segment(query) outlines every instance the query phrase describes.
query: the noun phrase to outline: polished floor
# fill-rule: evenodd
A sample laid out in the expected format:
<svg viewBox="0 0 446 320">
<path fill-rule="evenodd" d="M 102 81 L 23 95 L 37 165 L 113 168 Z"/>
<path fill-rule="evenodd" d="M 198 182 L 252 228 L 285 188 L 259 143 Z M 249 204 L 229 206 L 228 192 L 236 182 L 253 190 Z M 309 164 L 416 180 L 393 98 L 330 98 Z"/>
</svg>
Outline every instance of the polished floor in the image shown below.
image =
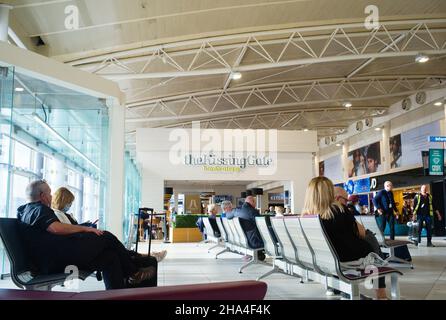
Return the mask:
<svg viewBox="0 0 446 320">
<path fill-rule="evenodd" d="M 186 284 L 244 280 L 252 280 L 269 270 L 269 266 L 257 265 L 248 267 L 241 275 L 237 269 L 244 263 L 243 256 L 226 252 L 215 260 L 215 254 L 220 248 L 214 249 L 209 253 L 210 244 L 184 243 L 169 244 L 161 243 L 152 243 L 152 250 L 166 249 L 169 255 L 159 264 L 158 285 L 163 286 Z M 436 247 L 432 248 L 427 248 L 423 240 L 423 244 L 418 247 L 410 245 L 410 251 L 413 258 L 415 269 L 405 268 L 400 269 L 405 274 L 400 278 L 401 298 L 406 300 L 431 299 L 446 299 L 446 237 L 440 237 L 433 240 Z M 326 297 L 324 288 L 321 284 L 312 282 L 300 284 L 297 278 L 282 274 L 274 274 L 263 280 L 268 284 L 268 289 L 266 299 L 341 299 L 338 297 Z M 103 283 L 92 277 L 80 283 L 79 291 L 100 290 L 104 289 Z M 15 288 L 10 279 L 0 280 L 0 287 Z M 147 243 L 141 243 L 139 251 L 144 253 L 147 249 Z M 362 287 L 361 292 L 369 296 L 374 296 L 371 292 Z M 56 287 L 55 290 L 66 291 L 66 288 Z"/>
</svg>

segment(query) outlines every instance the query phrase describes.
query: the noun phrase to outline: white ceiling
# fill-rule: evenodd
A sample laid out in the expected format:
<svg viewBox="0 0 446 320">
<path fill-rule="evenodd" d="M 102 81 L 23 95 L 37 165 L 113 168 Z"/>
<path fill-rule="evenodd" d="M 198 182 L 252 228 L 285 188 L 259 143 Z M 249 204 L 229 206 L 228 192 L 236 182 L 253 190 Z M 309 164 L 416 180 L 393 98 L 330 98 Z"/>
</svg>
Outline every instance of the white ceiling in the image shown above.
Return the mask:
<svg viewBox="0 0 446 320">
<path fill-rule="evenodd" d="M 372 3 L 379 8 L 381 26 L 376 31 L 364 28 L 365 8 L 371 2 L 360 0 L 246 0 L 242 1 L 232 0 L 103 0 L 53 1 L 9 0 L 14 7 L 11 13 L 11 24 L 26 44 L 40 37 L 45 44 L 29 49 L 117 81 L 127 97 L 127 141 L 131 150 L 134 142 L 134 130 L 138 127 L 161 127 L 190 126 L 192 121 L 201 121 L 202 127 L 221 128 L 275 128 L 288 130 L 308 128 L 318 130 L 319 137 L 341 134 L 353 123 L 361 119 L 385 115 L 390 105 L 418 91 L 444 86 L 446 78 L 446 0 L 377 0 Z M 80 10 L 80 27 L 77 31 L 64 29 L 64 7 L 75 4 Z M 424 64 L 415 63 L 415 55 L 420 52 L 428 54 L 432 60 Z M 230 72 L 241 72 L 241 80 L 230 80 Z M 347 110 L 343 105 L 348 100 L 354 105 Z"/>
</svg>

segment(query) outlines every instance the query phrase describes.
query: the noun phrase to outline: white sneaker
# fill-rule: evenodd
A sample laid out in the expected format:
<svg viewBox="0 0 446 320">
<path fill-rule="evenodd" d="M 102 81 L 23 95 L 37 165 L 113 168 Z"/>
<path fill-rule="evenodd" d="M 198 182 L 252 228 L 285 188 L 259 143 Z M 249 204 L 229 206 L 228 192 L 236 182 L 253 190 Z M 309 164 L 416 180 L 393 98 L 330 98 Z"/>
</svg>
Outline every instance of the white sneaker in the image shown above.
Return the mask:
<svg viewBox="0 0 446 320">
<path fill-rule="evenodd" d="M 335 294 L 333 289 L 327 289 L 326 294 L 325 292 L 326 296 L 334 296 Z"/>
<path fill-rule="evenodd" d="M 156 259 L 158 263 L 162 261 L 166 256 L 167 255 L 167 251 L 165 250 L 163 250 L 159 252 L 153 252 L 151 255 L 156 258 Z"/>
</svg>

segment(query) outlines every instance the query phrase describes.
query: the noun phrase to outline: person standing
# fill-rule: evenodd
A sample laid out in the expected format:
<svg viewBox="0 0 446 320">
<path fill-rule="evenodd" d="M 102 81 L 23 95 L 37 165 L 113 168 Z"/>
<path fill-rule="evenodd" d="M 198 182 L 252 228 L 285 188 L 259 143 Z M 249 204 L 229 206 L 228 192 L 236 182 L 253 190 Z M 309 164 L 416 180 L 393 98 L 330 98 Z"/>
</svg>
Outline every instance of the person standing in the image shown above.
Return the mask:
<svg viewBox="0 0 446 320">
<path fill-rule="evenodd" d="M 417 245 L 421 242 L 421 235 L 424 221 L 427 233 L 427 247 L 434 247 L 431 241 L 432 239 L 432 229 L 433 215 L 434 213 L 432 197 L 429 193 L 426 192 L 426 185 L 422 185 L 419 193 L 415 196 L 414 201 L 414 210 L 413 219 L 418 222 L 418 242 L 414 243 Z M 439 221 L 441 221 L 441 216 L 438 210 L 435 210 Z"/>
<path fill-rule="evenodd" d="M 387 180 L 384 184 L 384 190 L 379 191 L 373 199 L 373 203 L 375 207 L 375 209 L 378 213 L 380 217 L 381 223 L 380 227 L 383 233 L 384 233 L 387 221 L 389 223 L 390 231 L 390 237 L 393 241 L 395 238 L 395 219 L 398 215 L 398 213 L 393 194 L 393 183 Z"/>
</svg>

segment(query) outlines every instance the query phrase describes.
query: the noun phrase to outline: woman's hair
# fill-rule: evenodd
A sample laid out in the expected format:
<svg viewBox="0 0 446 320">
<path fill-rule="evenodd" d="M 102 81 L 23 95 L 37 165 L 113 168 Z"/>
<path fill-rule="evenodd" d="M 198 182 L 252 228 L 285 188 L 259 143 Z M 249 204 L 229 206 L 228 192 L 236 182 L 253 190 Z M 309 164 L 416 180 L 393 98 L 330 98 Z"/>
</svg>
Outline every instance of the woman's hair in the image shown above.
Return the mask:
<svg viewBox="0 0 446 320">
<path fill-rule="evenodd" d="M 307 188 L 304 203 L 304 207 L 302 211 L 302 215 L 319 215 L 322 219 L 327 220 L 332 219 L 334 216 L 331 207 L 338 207 L 342 211 L 344 211 L 341 205 L 335 202 L 334 191 L 334 186 L 332 182 L 328 178 L 324 177 L 316 177 L 311 180 Z"/>
<path fill-rule="evenodd" d="M 275 210 L 276 214 L 283 214 L 284 211 L 282 207 L 280 206 L 275 206 Z"/>
<path fill-rule="evenodd" d="M 216 210 L 217 207 L 216 204 L 209 204 L 207 210 L 208 214 L 210 214 L 215 210 Z"/>
<path fill-rule="evenodd" d="M 64 187 L 60 187 L 62 188 L 57 189 L 53 196 L 51 205 L 53 209 L 62 210 L 66 207 L 66 205 L 71 203 L 74 201 L 75 197 L 72 192 L 68 189 Z"/>
</svg>

